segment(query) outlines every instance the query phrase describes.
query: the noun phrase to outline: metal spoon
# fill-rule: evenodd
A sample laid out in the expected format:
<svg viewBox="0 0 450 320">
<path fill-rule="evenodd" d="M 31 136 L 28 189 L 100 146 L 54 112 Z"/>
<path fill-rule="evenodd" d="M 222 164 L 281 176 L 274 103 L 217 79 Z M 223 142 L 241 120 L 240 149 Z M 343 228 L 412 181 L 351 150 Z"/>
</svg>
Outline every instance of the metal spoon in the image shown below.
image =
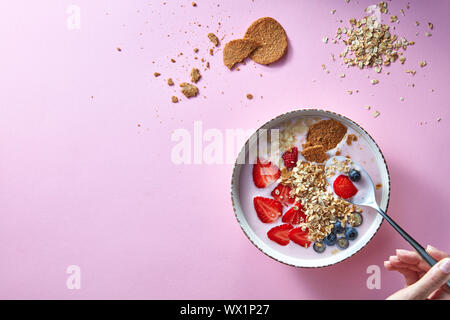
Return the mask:
<svg viewBox="0 0 450 320">
<path fill-rule="evenodd" d="M 424 248 L 380 208 L 376 201 L 374 184 L 369 174 L 358 164 L 352 160 L 352 165 L 351 167 L 359 171 L 361 175 L 361 179 L 357 182 L 354 183 L 358 190 L 363 190 L 366 192 L 359 192 L 353 197 L 345 200 L 355 205 L 371 207 L 381 214 L 385 220 L 387 220 L 400 235 L 409 243 L 430 266 L 436 265 L 437 261 L 428 254 Z M 326 163 L 325 167 L 328 168 L 330 165 L 334 165 L 334 158 L 339 162 L 347 160 L 347 158 L 340 156 L 336 156 L 329 159 Z M 450 279 L 446 284 L 450 288 Z M 331 186 L 333 184 L 329 181 Z"/>
</svg>

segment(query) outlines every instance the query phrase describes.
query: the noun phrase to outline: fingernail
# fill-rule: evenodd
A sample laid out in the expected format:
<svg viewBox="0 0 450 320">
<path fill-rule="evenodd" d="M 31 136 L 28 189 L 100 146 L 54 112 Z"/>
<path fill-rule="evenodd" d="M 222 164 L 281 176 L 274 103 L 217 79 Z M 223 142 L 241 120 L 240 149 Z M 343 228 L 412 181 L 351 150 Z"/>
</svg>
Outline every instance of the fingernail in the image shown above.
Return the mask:
<svg viewBox="0 0 450 320">
<path fill-rule="evenodd" d="M 450 258 L 446 258 L 443 260 L 442 261 L 439 266 L 439 269 L 443 272 L 447 274 L 450 273 Z"/>
</svg>

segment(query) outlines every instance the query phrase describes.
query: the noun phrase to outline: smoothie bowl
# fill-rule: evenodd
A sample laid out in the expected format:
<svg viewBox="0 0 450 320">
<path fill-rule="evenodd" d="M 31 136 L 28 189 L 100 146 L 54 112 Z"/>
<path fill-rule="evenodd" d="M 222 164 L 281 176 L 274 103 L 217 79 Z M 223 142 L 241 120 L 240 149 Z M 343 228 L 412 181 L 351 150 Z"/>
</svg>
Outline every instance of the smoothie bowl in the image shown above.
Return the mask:
<svg viewBox="0 0 450 320">
<path fill-rule="evenodd" d="M 233 170 L 231 193 L 234 212 L 241 227 L 249 239 L 257 248 L 270 257 L 280 262 L 297 267 L 322 267 L 335 264 L 348 258 L 363 248 L 371 239 L 377 231 L 382 222 L 382 217 L 370 208 L 353 206 L 348 200 L 362 190 L 357 190 L 351 182 L 359 178 L 352 166 L 353 161 L 361 165 L 368 172 L 376 186 L 376 199 L 381 208 L 386 211 L 389 203 L 390 187 L 389 172 L 383 155 L 377 144 L 365 130 L 348 118 L 332 112 L 315 109 L 303 109 L 284 114 L 267 122 L 252 135 L 240 151 Z M 335 156 L 345 160 L 333 165 L 333 170 L 325 166 L 326 161 Z"/>
</svg>

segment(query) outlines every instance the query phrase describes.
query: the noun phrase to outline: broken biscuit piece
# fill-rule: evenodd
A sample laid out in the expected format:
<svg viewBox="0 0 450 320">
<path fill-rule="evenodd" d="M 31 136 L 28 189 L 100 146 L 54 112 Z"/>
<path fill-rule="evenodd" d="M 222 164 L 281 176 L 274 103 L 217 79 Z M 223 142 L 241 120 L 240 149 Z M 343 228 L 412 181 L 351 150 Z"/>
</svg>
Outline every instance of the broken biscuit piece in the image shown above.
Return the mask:
<svg viewBox="0 0 450 320">
<path fill-rule="evenodd" d="M 198 96 L 197 95 L 199 91 L 198 88 L 194 85 L 186 82 L 180 83 L 181 91 L 187 98 Z"/>
<path fill-rule="evenodd" d="M 324 147 L 325 151 L 330 150 L 335 148 L 339 142 L 343 139 L 347 132 L 347 127 L 338 121 L 333 119 L 328 120 L 322 120 L 312 125 L 309 129 L 307 135 L 307 141 L 303 146 L 306 150 L 306 148 L 312 146 L 320 145 Z"/>
<path fill-rule="evenodd" d="M 258 43 L 252 40 L 246 39 L 235 39 L 237 40 L 232 40 L 226 44 L 223 50 L 223 61 L 224 65 L 228 67 L 231 70 L 237 63 L 241 62 L 250 55 L 253 51 L 259 47 Z"/>
<path fill-rule="evenodd" d="M 209 32 L 208 37 L 213 44 L 217 47 L 219 44 L 219 40 L 215 34 L 214 33 L 210 33 Z"/>
<path fill-rule="evenodd" d="M 288 42 L 286 33 L 282 26 L 274 19 L 269 17 L 265 17 L 257 20 L 251 24 L 244 35 L 244 39 L 252 40 L 262 45 L 250 54 L 250 58 L 257 63 L 266 65 L 274 62 L 278 60 L 287 52 Z"/>
<path fill-rule="evenodd" d="M 200 69 L 194 68 L 191 71 L 190 76 L 191 74 L 191 82 L 196 83 L 198 82 L 201 77 L 199 70 Z"/>
<path fill-rule="evenodd" d="M 328 159 L 328 156 L 325 149 L 322 145 L 314 145 L 316 146 L 311 146 L 306 148 L 301 151 L 301 153 L 306 160 L 311 162 L 322 163 Z"/>
</svg>

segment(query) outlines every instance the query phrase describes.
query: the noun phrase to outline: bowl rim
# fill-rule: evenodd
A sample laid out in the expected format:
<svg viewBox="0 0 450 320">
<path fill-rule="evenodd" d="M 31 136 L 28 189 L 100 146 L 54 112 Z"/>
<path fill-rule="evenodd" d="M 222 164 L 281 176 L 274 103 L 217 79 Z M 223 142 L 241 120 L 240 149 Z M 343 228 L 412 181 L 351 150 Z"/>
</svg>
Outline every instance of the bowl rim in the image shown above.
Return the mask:
<svg viewBox="0 0 450 320">
<path fill-rule="evenodd" d="M 261 129 L 263 129 L 273 122 L 282 117 L 286 117 L 290 114 L 295 113 L 300 113 L 306 111 L 320 112 L 327 114 L 331 114 L 338 117 L 341 117 L 353 124 L 366 134 L 372 141 L 383 161 L 386 169 L 388 190 L 385 212 L 388 212 L 390 200 L 391 186 L 391 182 L 389 169 L 385 157 L 377 143 L 369 133 L 357 123 L 353 120 L 336 112 L 323 109 L 313 108 L 302 108 L 283 113 L 266 122 L 257 129 L 255 131 L 246 141 L 240 150 L 234 164 L 231 179 L 231 197 L 232 205 L 235 217 L 245 235 L 256 248 L 267 256 L 280 263 L 298 268 L 312 269 L 328 267 L 344 261 L 350 258 L 362 250 L 373 238 L 380 228 L 385 219 L 381 217 L 381 221 L 375 231 L 365 244 L 350 255 L 336 262 L 317 266 L 305 266 L 293 264 L 279 259 L 264 251 L 250 236 L 244 228 L 238 216 L 235 201 L 234 202 L 235 181 L 238 164 L 239 155 L 245 150 L 245 146 L 249 143 L 251 137 Z"/>
</svg>

